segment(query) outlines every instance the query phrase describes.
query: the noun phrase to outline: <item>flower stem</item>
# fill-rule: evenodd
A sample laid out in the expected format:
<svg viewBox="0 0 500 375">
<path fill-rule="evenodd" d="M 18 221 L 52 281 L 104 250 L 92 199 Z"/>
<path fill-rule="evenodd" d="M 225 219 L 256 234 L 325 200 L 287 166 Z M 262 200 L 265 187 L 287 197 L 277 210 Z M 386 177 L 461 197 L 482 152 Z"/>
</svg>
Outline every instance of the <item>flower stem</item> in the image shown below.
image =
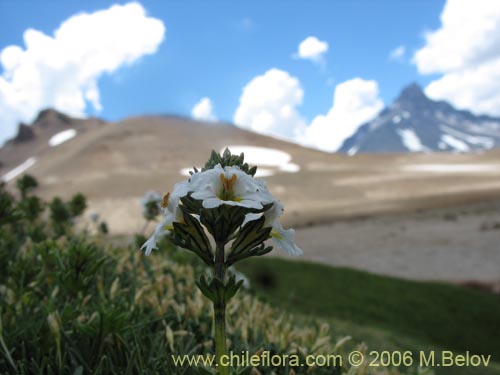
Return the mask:
<svg viewBox="0 0 500 375">
<path fill-rule="evenodd" d="M 214 311 L 215 333 L 216 355 L 218 367 L 220 375 L 229 375 L 229 366 L 222 366 L 221 360 L 222 356 L 227 355 L 226 336 L 225 311 L 225 305 L 223 302 L 219 304 L 218 303 L 214 304 Z M 227 356 L 226 359 L 227 362 Z"/>
<path fill-rule="evenodd" d="M 216 243 L 215 264 L 215 277 L 217 278 L 222 282 L 224 282 L 225 272 L 225 257 L 224 250 L 225 246 L 224 242 L 218 242 Z"/>
<path fill-rule="evenodd" d="M 216 300 L 214 303 L 214 317 L 215 335 L 216 355 L 219 372 L 220 375 L 229 375 L 229 367 L 221 365 L 221 357 L 227 355 L 226 332 L 226 323 L 225 319 L 226 305 L 222 295 L 218 295 Z M 216 242 L 215 265 L 215 277 L 224 283 L 225 269 L 225 265 L 224 242 Z"/>
</svg>

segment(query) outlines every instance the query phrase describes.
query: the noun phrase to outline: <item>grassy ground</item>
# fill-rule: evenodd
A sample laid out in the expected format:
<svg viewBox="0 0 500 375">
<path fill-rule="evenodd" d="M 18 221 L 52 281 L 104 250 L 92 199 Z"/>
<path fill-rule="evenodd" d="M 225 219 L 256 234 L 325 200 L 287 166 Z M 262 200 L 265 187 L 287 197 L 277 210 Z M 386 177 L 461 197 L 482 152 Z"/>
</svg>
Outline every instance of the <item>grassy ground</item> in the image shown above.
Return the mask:
<svg viewBox="0 0 500 375">
<path fill-rule="evenodd" d="M 456 367 L 450 368 L 435 368 L 436 374 L 500 374 L 500 297 L 446 284 L 415 282 L 380 276 L 344 268 L 339 268 L 304 262 L 288 261 L 270 257 L 248 260 L 238 268 L 248 276 L 256 293 L 273 304 L 305 317 L 323 317 L 331 321 L 333 328 L 339 335 L 346 334 L 352 335 L 355 341 L 365 341 L 371 349 L 384 350 L 410 350 L 414 352 L 434 350 L 452 350 L 457 353 L 491 354 L 495 363 L 487 368 Z"/>
</svg>

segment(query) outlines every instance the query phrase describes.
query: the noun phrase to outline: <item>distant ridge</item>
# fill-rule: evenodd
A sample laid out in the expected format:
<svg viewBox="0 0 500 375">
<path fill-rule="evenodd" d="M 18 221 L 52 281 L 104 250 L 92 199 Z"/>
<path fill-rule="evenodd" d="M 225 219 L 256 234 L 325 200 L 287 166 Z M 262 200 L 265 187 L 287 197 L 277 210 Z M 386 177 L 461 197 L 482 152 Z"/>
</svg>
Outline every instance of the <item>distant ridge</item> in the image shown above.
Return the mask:
<svg viewBox="0 0 500 375">
<path fill-rule="evenodd" d="M 400 95 L 389 107 L 385 109 L 373 120 L 361 126 L 357 132 L 345 141 L 339 151 L 352 155 L 357 153 L 408 152 L 427 152 L 436 151 L 459 152 L 474 152 L 500 147 L 500 118 L 485 116 L 477 116 L 468 111 L 458 110 L 445 101 L 435 101 L 428 98 L 418 84 L 412 83 L 403 89 Z"/>
</svg>

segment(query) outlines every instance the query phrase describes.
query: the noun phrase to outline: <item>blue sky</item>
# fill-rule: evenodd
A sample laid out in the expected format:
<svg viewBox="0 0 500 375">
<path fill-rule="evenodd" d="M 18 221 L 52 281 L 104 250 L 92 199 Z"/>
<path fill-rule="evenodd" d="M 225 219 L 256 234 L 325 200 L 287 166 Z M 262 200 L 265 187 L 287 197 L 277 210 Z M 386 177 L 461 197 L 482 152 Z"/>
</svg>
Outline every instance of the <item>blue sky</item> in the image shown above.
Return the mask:
<svg viewBox="0 0 500 375">
<path fill-rule="evenodd" d="M 385 105 L 390 104 L 404 86 L 415 81 L 426 87 L 448 70 L 430 67 L 423 75 L 412 61 L 415 52 L 426 46 L 424 33 L 444 28 L 440 19 L 446 1 L 306 1 L 140 1 L 148 17 L 161 21 L 166 29 L 162 40 L 153 53 L 147 53 L 134 60 L 132 64 L 124 63 L 110 73 L 99 74 L 95 80 L 99 94 L 100 112 L 87 103 L 85 112 L 111 120 L 147 113 L 169 113 L 190 116 L 194 105 L 204 97 L 209 98 L 217 119 L 233 122 L 241 97 L 243 88 L 256 77 L 274 68 L 284 72 L 298 81 L 303 96 L 291 106 L 305 128 L 319 115 L 326 115 L 332 106 L 334 91 L 340 83 L 357 78 L 376 81 L 378 99 Z M 1 0 L 0 5 L 0 51 L 11 44 L 26 48 L 23 36 L 26 30 L 32 28 L 52 37 L 63 21 L 82 12 L 92 13 L 123 2 L 89 1 L 27 1 Z M 298 44 L 311 35 L 328 44 L 328 49 L 317 61 L 297 58 Z M 402 45 L 406 53 L 398 58 L 391 58 L 389 53 Z"/>
</svg>

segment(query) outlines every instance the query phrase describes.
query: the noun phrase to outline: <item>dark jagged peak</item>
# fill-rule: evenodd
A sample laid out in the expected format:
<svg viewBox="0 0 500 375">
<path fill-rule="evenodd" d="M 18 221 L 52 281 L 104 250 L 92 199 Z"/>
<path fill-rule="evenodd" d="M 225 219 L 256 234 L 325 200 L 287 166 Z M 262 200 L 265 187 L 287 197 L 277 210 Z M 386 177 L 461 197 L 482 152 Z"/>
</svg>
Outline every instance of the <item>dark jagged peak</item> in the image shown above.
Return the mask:
<svg viewBox="0 0 500 375">
<path fill-rule="evenodd" d="M 35 135 L 32 127 L 28 125 L 21 123 L 19 125 L 17 135 L 9 142 L 16 143 L 21 143 L 28 142 L 34 139 Z"/>
<path fill-rule="evenodd" d="M 423 91 L 420 85 L 414 82 L 404 88 L 401 92 L 397 100 L 397 102 L 414 102 L 417 100 L 424 100 L 428 101 L 429 100 Z"/>
<path fill-rule="evenodd" d="M 435 151 L 458 152 L 470 152 L 483 151 L 496 147 L 500 147 L 500 119 L 486 116 L 477 116 L 468 111 L 458 110 L 446 101 L 428 98 L 418 84 L 412 83 L 404 88 L 395 102 L 375 118 L 361 126 L 353 136 L 346 140 L 342 146 L 341 151 L 351 154 L 362 152 L 424 152 Z"/>
<path fill-rule="evenodd" d="M 40 111 L 38 115 L 32 124 L 37 126 L 44 127 L 50 125 L 66 125 L 71 124 L 72 118 L 54 109 L 49 108 L 44 110 Z"/>
</svg>

